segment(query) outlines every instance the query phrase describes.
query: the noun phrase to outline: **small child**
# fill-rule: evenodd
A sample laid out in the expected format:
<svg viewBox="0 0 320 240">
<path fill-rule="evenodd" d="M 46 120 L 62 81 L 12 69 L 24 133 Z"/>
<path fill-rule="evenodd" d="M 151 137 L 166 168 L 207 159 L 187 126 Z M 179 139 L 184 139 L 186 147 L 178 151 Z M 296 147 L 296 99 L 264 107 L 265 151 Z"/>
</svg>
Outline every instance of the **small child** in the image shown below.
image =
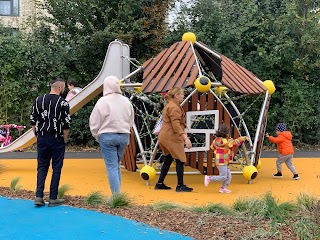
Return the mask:
<svg viewBox="0 0 320 240">
<path fill-rule="evenodd" d="M 231 181 L 231 174 L 230 170 L 228 166 L 229 162 L 233 160 L 234 153 L 233 152 L 233 148 L 242 144 L 246 140 L 250 139 L 247 137 L 240 137 L 236 139 L 230 138 L 229 128 L 226 125 L 222 124 L 219 128 L 216 134 L 216 138 L 212 141 L 211 148 L 215 153 L 215 163 L 219 171 L 219 176 L 209 176 L 205 175 L 204 182 L 205 186 L 207 187 L 211 181 L 222 181 L 222 185 L 218 192 L 223 193 L 231 193 L 231 190 L 227 189 L 227 187 Z"/>
<path fill-rule="evenodd" d="M 294 148 L 292 144 L 292 135 L 290 131 L 287 131 L 285 123 L 279 123 L 276 128 L 276 131 L 277 137 L 270 136 L 267 132 L 266 136 L 270 142 L 277 144 L 279 155 L 277 160 L 276 161 L 277 173 L 273 175 L 276 178 L 282 178 L 282 163 L 285 163 L 290 171 L 294 174 L 293 179 L 298 181 L 299 177 L 295 168 L 292 163 L 294 151 Z"/>
</svg>

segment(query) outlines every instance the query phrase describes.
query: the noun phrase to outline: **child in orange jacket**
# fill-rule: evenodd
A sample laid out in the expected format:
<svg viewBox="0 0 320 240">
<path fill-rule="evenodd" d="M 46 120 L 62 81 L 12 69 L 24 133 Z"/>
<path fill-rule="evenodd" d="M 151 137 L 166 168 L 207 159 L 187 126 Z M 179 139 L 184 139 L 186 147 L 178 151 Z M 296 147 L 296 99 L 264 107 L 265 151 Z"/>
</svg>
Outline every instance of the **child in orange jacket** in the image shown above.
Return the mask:
<svg viewBox="0 0 320 240">
<path fill-rule="evenodd" d="M 277 173 L 273 175 L 276 178 L 282 178 L 282 163 L 285 163 L 288 168 L 293 174 L 293 179 L 298 181 L 299 177 L 295 168 L 292 163 L 294 151 L 294 148 L 292 144 L 292 135 L 290 131 L 287 131 L 285 123 L 279 123 L 276 128 L 276 131 L 277 137 L 270 136 L 267 132 L 266 136 L 270 142 L 277 144 L 279 155 L 278 159 L 276 161 Z"/>
</svg>

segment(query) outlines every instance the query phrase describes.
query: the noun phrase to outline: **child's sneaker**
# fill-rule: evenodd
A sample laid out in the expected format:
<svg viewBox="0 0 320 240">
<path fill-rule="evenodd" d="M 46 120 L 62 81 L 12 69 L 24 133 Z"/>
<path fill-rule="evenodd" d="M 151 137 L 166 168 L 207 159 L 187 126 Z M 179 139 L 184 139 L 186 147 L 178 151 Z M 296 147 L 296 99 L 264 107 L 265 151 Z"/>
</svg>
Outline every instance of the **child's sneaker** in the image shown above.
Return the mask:
<svg viewBox="0 0 320 240">
<path fill-rule="evenodd" d="M 282 173 L 281 172 L 277 172 L 277 173 L 273 175 L 275 179 L 276 178 L 282 178 Z"/>
<path fill-rule="evenodd" d="M 294 180 L 298 180 L 299 178 L 298 174 L 294 174 L 293 179 Z"/>
<path fill-rule="evenodd" d="M 219 191 L 221 193 L 227 193 L 227 194 L 232 192 L 232 191 L 226 188 L 220 188 Z"/>
<path fill-rule="evenodd" d="M 210 182 L 211 181 L 209 176 L 205 175 L 204 179 L 204 183 L 205 187 L 209 187 L 208 186 Z"/>
</svg>

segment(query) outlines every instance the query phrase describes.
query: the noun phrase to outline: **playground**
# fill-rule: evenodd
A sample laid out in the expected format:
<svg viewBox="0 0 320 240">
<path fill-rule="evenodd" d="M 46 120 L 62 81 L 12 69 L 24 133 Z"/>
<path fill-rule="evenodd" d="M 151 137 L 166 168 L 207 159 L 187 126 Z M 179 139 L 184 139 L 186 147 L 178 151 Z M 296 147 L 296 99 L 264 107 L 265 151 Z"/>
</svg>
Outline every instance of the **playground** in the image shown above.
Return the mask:
<svg viewBox="0 0 320 240">
<path fill-rule="evenodd" d="M 138 205 L 146 205 L 155 203 L 161 201 L 173 202 L 185 206 L 204 205 L 210 202 L 219 203 L 230 205 L 238 198 L 260 197 L 267 192 L 271 192 L 277 198 L 281 201 L 293 201 L 299 193 L 307 193 L 316 196 L 320 196 L 320 189 L 317 187 L 320 183 L 320 158 L 306 158 L 303 157 L 294 159 L 294 163 L 299 173 L 300 180 L 292 180 L 292 173 L 284 166 L 284 175 L 282 179 L 274 179 L 272 175 L 276 172 L 275 163 L 275 158 L 262 158 L 262 165 L 258 173 L 258 177 L 249 184 L 247 180 L 241 175 L 233 175 L 232 183 L 230 187 L 232 194 L 222 194 L 218 192 L 220 184 L 212 182 L 206 189 L 203 182 L 204 178 L 203 174 L 188 174 L 192 169 L 186 167 L 185 182 L 193 187 L 195 191 L 188 193 L 178 193 L 173 190 L 162 191 L 153 189 L 158 177 L 151 181 L 149 186 L 140 176 L 138 172 L 132 173 L 122 168 L 122 191 L 127 193 L 132 198 L 134 203 Z M 67 184 L 73 188 L 67 194 L 81 196 L 85 196 L 94 191 L 101 191 L 103 195 L 107 196 L 111 195 L 107 180 L 104 162 L 102 158 L 96 158 L 94 159 L 66 159 L 61 177 L 60 185 Z M 36 159 L 16 159 L 0 161 L 5 164 L 7 169 L 0 177 L 2 187 L 10 186 L 10 181 L 17 176 L 21 177 L 20 184 L 27 190 L 34 191 L 36 175 Z M 176 186 L 176 174 L 170 174 L 166 180 L 166 184 L 172 187 Z M 170 171 L 175 172 L 174 165 Z M 47 180 L 50 181 L 50 173 Z M 48 183 L 45 190 L 48 191 Z"/>
<path fill-rule="evenodd" d="M 110 43 L 104 63 L 98 76 L 70 100 L 70 113 L 73 114 L 95 97 L 101 93 L 103 81 L 107 76 L 116 75 L 121 83 L 123 94 L 130 98 L 134 106 L 135 114 L 135 121 L 130 138 L 130 142 L 122 159 L 122 187 L 121 191 L 128 194 L 136 208 L 111 213 L 139 221 L 196 238 L 203 239 L 206 234 L 212 234 L 211 226 L 205 231 L 198 227 L 188 227 L 190 218 L 199 220 L 197 215 L 180 209 L 177 214 L 172 213 L 171 217 L 158 213 L 154 215 L 147 206 L 161 202 L 169 202 L 185 208 L 199 207 L 211 204 L 220 204 L 231 206 L 239 199 L 261 198 L 269 193 L 279 202 L 294 202 L 299 194 L 307 194 L 318 198 L 320 191 L 318 187 L 320 179 L 320 159 L 316 157 L 294 159 L 294 164 L 299 173 L 300 180 L 292 180 L 292 174 L 284 167 L 283 178 L 274 180 L 273 175 L 276 171 L 275 158 L 261 157 L 271 97 L 275 90 L 273 82 L 269 80 L 262 82 L 253 74 L 222 54 L 208 48 L 205 44 L 196 41 L 196 37 L 192 32 L 182 36 L 182 40 L 165 49 L 155 57 L 148 60 L 132 72 L 130 66 L 132 62 L 128 45 L 116 40 Z M 185 149 L 186 154 L 185 183 L 193 188 L 194 192 L 180 193 L 171 190 L 155 190 L 154 186 L 157 180 L 156 171 L 159 171 L 161 152 L 158 147 L 157 137 L 152 131 L 161 113 L 161 93 L 166 92 L 173 87 L 181 87 L 185 89 L 186 96 L 181 106 L 186 113 L 186 132 L 192 140 L 192 149 Z M 81 155 L 75 159 L 66 158 L 62 172 L 60 186 L 66 184 L 72 188 L 68 193 L 66 204 L 79 208 L 88 208 L 80 199 L 95 191 L 99 191 L 106 197 L 111 195 L 108 185 L 104 162 L 101 157 L 82 159 Z M 234 148 L 235 155 L 230 164 L 232 173 L 231 194 L 219 194 L 219 183 L 212 182 L 208 187 L 204 187 L 204 175 L 218 175 L 213 150 L 209 147 L 220 124 L 226 124 L 231 130 L 231 137 L 248 136 L 248 142 Z M 36 159 L 25 159 L 22 155 L 21 159 L 4 159 L 5 170 L 0 176 L 2 196 L 33 199 L 37 166 Z M 31 128 L 13 142 L 0 148 L 0 154 L 28 147 L 37 141 Z M 246 123 L 246 115 L 253 105 L 258 105 L 256 129 L 249 129 Z M 19 177 L 23 192 L 11 193 L 7 189 L 12 179 Z M 164 183 L 174 189 L 177 183 L 174 165 Z M 226 235 L 227 239 L 233 239 L 238 233 L 233 230 L 231 236 L 222 228 L 217 231 L 218 236 Z M 142 83 L 129 81 L 140 72 L 143 72 Z M 241 226 L 257 229 L 262 226 L 255 224 L 249 225 L 244 221 Z M 237 105 L 243 101 L 248 101 L 248 96 L 252 97 L 244 109 Z M 94 210 L 110 213 L 108 209 L 99 207 Z M 285 228 L 278 230 L 283 234 L 289 230 Z M 44 191 L 48 192 L 48 183 Z M 212 219 L 213 225 L 218 219 Z M 50 173 L 46 181 L 50 181 Z M 230 224 L 240 224 L 231 221 Z"/>
<path fill-rule="evenodd" d="M 305 193 L 316 197 L 320 197 L 320 190 L 318 186 L 320 182 L 320 158 L 299 156 L 294 159 L 294 163 L 299 172 L 300 180 L 292 180 L 291 174 L 288 169 L 284 168 L 284 178 L 275 180 L 273 176 L 275 169 L 275 158 L 262 158 L 262 165 L 258 177 L 250 183 L 240 175 L 233 175 L 233 180 L 230 188 L 233 192 L 229 194 L 218 193 L 219 183 L 210 183 L 209 187 L 204 187 L 202 174 L 186 174 L 186 183 L 193 187 L 195 191 L 188 193 L 178 193 L 173 190 L 153 190 L 155 180 L 151 181 L 149 187 L 138 173 L 133 173 L 122 169 L 123 178 L 122 191 L 127 193 L 135 206 L 119 210 L 101 206 L 95 207 L 86 204 L 79 200 L 93 191 L 100 191 L 107 197 L 111 195 L 108 185 L 104 163 L 101 158 L 81 158 L 81 154 L 74 154 L 77 158 L 66 158 L 60 185 L 67 184 L 73 188 L 69 191 L 66 204 L 78 208 L 86 208 L 119 216 L 145 223 L 152 226 L 190 236 L 196 239 L 205 239 L 207 234 L 218 237 L 224 236 L 225 231 L 228 239 L 237 239 L 239 233 L 244 235 L 248 232 L 267 227 L 262 221 L 259 225 L 248 222 L 239 222 L 235 219 L 219 217 L 194 213 L 184 210 L 160 211 L 153 212 L 148 206 L 161 202 L 173 203 L 187 208 L 219 203 L 230 206 L 239 198 L 260 198 L 268 192 L 281 202 L 294 202 L 299 194 Z M 33 200 L 34 196 L 34 190 L 36 174 L 36 159 L 17 159 L 1 159 L 1 163 L 5 164 L 7 169 L 0 177 L 1 184 L 0 195 Z M 99 224 L 103 224 L 104 215 L 99 216 L 92 213 L 82 212 L 77 219 L 82 219 L 82 224 L 90 222 L 94 219 L 100 219 L 97 227 L 101 229 Z M 23 190 L 15 194 L 2 188 L 10 186 L 10 181 L 17 176 L 21 177 L 20 183 Z M 134 223 L 133 228 L 129 227 L 128 231 L 139 236 L 147 235 L 155 237 L 159 236 L 159 230 L 144 230 L 144 235 Z M 198 222 L 200 217 L 204 222 L 209 221 L 216 227 L 214 232 L 204 224 L 202 229 L 198 225 L 190 222 Z M 176 183 L 176 175 L 169 175 L 166 182 L 170 186 L 174 187 Z M 230 225 L 234 224 L 238 226 L 237 230 L 231 227 L 225 228 L 215 226 L 221 221 Z M 59 214 L 65 212 L 72 214 L 76 211 L 63 206 L 57 209 Z M 167 239 L 181 239 L 178 235 L 174 235 L 164 232 L 162 237 L 167 236 Z M 33 209 L 33 201 L 24 202 L 25 209 Z M 65 236 L 72 233 L 73 228 L 65 227 L 61 231 L 67 231 Z M 83 227 L 83 239 L 96 228 L 87 231 Z M 281 233 L 291 237 L 289 229 L 282 228 Z M 97 239 L 103 239 L 106 233 L 97 234 Z M 118 232 L 118 239 L 125 239 L 125 236 Z M 22 209 L 21 202 L 11 201 Z M 69 223 L 66 218 L 62 216 L 61 222 L 66 221 L 66 227 Z M 133 223 L 123 223 L 126 228 Z M 44 228 L 50 235 L 51 229 Z M 186 222 L 180 222 L 184 218 L 189 220 Z M 48 183 L 44 191 L 48 192 Z M 13 208 L 7 208 L 12 214 Z M 31 237 L 33 229 L 29 228 Z M 18 220 L 23 221 L 22 215 Z M 117 225 L 119 220 L 113 223 Z M 50 180 L 50 173 L 47 179 Z M 7 211 L 3 211 L 4 216 Z"/>
</svg>

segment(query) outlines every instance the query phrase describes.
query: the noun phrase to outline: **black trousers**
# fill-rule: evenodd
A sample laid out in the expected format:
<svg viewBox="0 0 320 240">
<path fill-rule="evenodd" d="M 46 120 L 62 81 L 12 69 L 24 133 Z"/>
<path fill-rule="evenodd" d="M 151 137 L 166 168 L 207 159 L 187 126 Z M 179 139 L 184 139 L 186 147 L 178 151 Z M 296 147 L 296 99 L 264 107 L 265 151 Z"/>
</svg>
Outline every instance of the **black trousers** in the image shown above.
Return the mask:
<svg viewBox="0 0 320 240">
<path fill-rule="evenodd" d="M 50 199 L 57 199 L 59 183 L 60 181 L 61 171 L 63 164 L 65 152 L 65 147 L 66 145 L 64 141 L 63 137 L 59 137 L 55 138 L 54 135 L 38 136 L 37 141 L 37 182 L 36 197 L 40 197 L 43 198 L 44 192 L 45 183 L 49 167 L 52 159 L 52 177 L 50 187 Z"/>
<path fill-rule="evenodd" d="M 158 183 L 163 183 L 173 161 L 171 154 L 170 154 L 163 157 L 163 164 L 161 169 L 159 178 Z M 176 160 L 176 171 L 177 175 L 178 185 L 183 185 L 184 163 L 177 159 Z"/>
</svg>

